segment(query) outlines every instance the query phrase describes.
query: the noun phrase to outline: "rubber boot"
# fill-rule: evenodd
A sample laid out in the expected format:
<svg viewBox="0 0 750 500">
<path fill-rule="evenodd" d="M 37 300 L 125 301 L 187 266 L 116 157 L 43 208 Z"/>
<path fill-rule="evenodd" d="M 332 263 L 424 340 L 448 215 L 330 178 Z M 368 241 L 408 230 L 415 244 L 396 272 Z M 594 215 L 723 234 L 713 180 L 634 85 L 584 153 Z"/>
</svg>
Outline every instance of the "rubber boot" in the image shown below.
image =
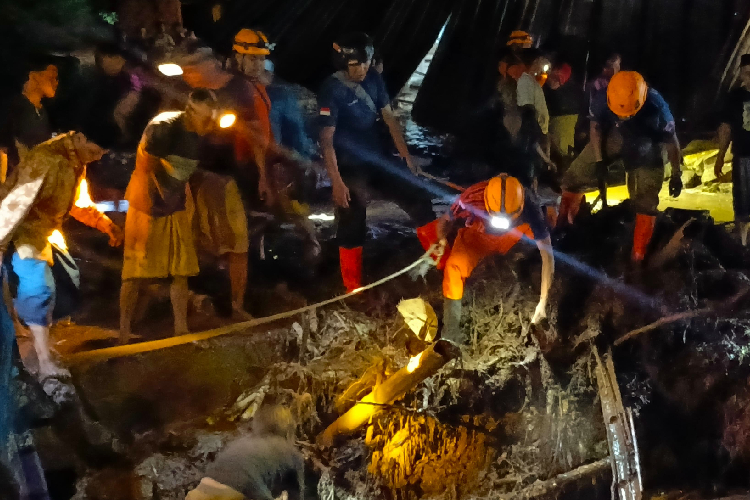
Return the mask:
<svg viewBox="0 0 750 500">
<path fill-rule="evenodd" d="M 362 247 L 349 248 L 339 247 L 340 262 L 340 266 L 343 283 L 348 293 L 362 287 Z"/>
<path fill-rule="evenodd" d="M 580 193 L 576 193 L 568 191 L 563 191 L 561 201 L 556 227 L 560 228 L 573 223 L 580 209 L 581 204 L 584 198 L 584 195 Z"/>
<path fill-rule="evenodd" d="M 441 334 L 441 338 L 461 346 L 464 342 L 463 334 L 460 329 L 460 322 L 462 311 L 462 303 L 461 299 L 452 299 L 444 298 L 443 317 L 443 325 Z"/>
<path fill-rule="evenodd" d="M 632 262 L 637 263 L 641 263 L 645 258 L 647 247 L 653 235 L 655 225 L 656 217 L 651 215 L 637 213 L 636 216 L 636 222 L 634 231 L 632 252 L 631 257 Z"/>
</svg>

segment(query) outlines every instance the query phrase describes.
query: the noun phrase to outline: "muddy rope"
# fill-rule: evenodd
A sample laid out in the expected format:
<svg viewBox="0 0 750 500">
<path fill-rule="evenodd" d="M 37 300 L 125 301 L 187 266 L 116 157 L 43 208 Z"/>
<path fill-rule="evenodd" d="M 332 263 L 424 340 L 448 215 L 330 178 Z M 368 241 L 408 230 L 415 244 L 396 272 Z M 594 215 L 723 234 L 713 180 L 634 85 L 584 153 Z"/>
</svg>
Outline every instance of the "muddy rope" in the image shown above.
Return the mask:
<svg viewBox="0 0 750 500">
<path fill-rule="evenodd" d="M 421 257 L 402 269 L 372 283 L 345 294 L 310 305 L 293 310 L 205 331 L 177 336 L 170 338 L 80 352 L 69 355 L 64 358 L 69 364 L 74 364 L 97 361 L 128 356 L 177 346 L 205 340 L 233 333 L 238 333 L 249 328 L 289 318 L 348 298 L 384 284 L 415 269 L 424 263 L 430 265 L 439 261 L 442 256 L 442 252 L 438 244 L 434 244 Z"/>
</svg>

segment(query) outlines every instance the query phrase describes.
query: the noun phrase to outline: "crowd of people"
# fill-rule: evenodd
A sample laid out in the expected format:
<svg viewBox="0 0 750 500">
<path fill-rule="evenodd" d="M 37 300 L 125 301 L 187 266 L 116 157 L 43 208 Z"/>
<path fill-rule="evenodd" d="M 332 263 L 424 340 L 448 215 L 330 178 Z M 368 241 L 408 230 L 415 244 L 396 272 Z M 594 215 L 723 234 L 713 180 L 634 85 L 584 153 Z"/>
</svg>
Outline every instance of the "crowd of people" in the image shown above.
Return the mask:
<svg viewBox="0 0 750 500">
<path fill-rule="evenodd" d="M 50 397 L 66 399 L 61 381 L 69 376 L 49 347 L 49 326 L 56 317 L 56 274 L 64 267 L 76 281 L 74 266 L 66 266 L 65 251 L 49 239 L 68 215 L 108 235 L 111 246 L 124 245 L 120 302 L 120 343 L 131 342 L 131 325 L 141 287 L 154 281 L 169 283 L 176 335 L 188 333 L 188 277 L 198 274 L 202 255 L 213 257 L 229 275 L 233 316 L 238 320 L 249 319 L 244 298 L 248 287 L 249 211 L 272 210 L 295 222 L 318 254 L 321 245 L 290 180 L 318 157 L 331 182 L 342 285 L 348 293 L 363 287 L 363 249 L 367 241 L 367 202 L 374 197 L 394 201 L 409 215 L 424 249 L 434 252 L 435 266 L 443 272 L 443 338 L 461 346 L 465 341 L 460 325 L 464 283 L 484 257 L 506 253 L 521 241 L 533 241 L 542 258 L 540 299 L 531 321 L 536 324 L 546 317 L 555 263 L 551 234 L 575 223 L 586 190 L 598 186 L 605 204 L 607 174 L 614 162 L 624 166 L 635 220 L 631 257 L 634 267 L 643 264 L 654 228 L 664 176 L 665 156 L 670 166 L 669 193 L 676 198 L 682 190 L 680 147 L 670 106 L 639 72 L 623 70 L 619 55 L 607 57 L 598 76 L 583 87 L 566 61 L 537 50 L 528 32 L 513 32 L 498 62 L 497 89 L 467 127 L 473 155 L 492 165 L 493 173 L 457 195 L 448 211 L 436 219 L 431 200 L 436 197 L 436 185 L 427 181 L 408 148 L 375 57 L 374 41 L 362 32 L 338 37 L 331 50 L 335 72 L 325 80 L 318 95 L 318 136 L 312 140 L 294 92 L 273 77 L 272 45 L 261 30 L 241 29 L 234 39 L 231 58 L 223 60 L 179 26 L 173 36 L 163 25 L 154 40 L 142 35 L 136 44 L 138 60 L 179 67 L 171 77 L 137 69 L 128 50 L 114 43 L 97 47 L 93 83 L 80 112 L 77 131 L 57 134 L 45 104 L 57 95 L 59 68 L 47 58 L 29 60 L 22 89 L 11 103 L 3 131 L 0 170 L 0 244 L 8 309 L 2 304 L 5 328 L 12 328 L 11 316 L 30 331 L 36 356 L 32 370 Z M 734 145 L 734 208 L 744 245 L 750 225 L 750 114 L 750 55 L 742 57 L 741 86 L 730 94 L 719 133 L 720 151 L 715 170 L 719 176 L 730 143 Z M 116 184 L 109 169 L 114 150 L 136 155 L 125 193 L 129 209 L 122 229 L 90 203 L 84 203 L 87 177 L 99 185 Z M 224 470 L 205 481 L 191 498 L 223 498 L 228 484 L 238 477 Z M 6 369 L 14 360 L 13 342 L 5 342 L 0 353 Z M 546 179 L 559 176 L 563 192 L 552 193 Z M 252 498 L 274 498 L 265 489 Z M 299 472 L 297 459 L 284 466 Z M 244 454 L 243 445 L 228 453 Z"/>
</svg>

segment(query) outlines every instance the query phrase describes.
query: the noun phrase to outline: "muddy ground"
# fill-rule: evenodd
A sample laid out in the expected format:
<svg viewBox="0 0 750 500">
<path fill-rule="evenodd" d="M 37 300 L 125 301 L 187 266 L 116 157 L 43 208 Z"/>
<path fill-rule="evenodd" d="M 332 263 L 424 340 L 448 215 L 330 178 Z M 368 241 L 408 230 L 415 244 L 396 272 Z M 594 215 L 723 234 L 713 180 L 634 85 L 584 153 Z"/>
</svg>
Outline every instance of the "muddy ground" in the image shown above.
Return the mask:
<svg viewBox="0 0 750 500">
<path fill-rule="evenodd" d="M 646 496 L 664 498 L 714 498 L 750 491 L 750 318 L 747 314 L 750 256 L 731 233 L 727 184 L 707 189 L 697 186 L 658 219 L 649 268 L 637 273 L 627 266 L 633 223 L 627 202 L 592 215 L 584 214 L 577 227 L 555 237 L 557 267 L 548 320 L 537 336 L 528 323 L 538 299 L 540 260 L 534 245 L 519 245 L 507 256 L 487 259 L 468 281 L 462 327 L 470 340 L 460 360 L 453 360 L 403 398 L 385 407 L 366 427 L 326 448 L 317 444 L 318 435 L 373 385 L 407 364 L 426 344 L 409 330 L 395 308 L 402 298 L 424 297 L 441 316 L 440 274 L 433 269 L 423 280 L 402 276 L 356 299 L 232 335 L 128 357 L 71 366 L 74 382 L 89 412 L 114 434 L 117 454 L 78 456 L 48 428 L 38 429 L 37 441 L 55 499 L 129 500 L 180 499 L 199 482 L 206 465 L 228 440 L 246 431 L 259 405 L 278 403 L 292 407 L 299 421 L 298 442 L 307 456 L 307 499 L 340 500 L 442 498 L 595 498 L 611 496 L 612 473 L 604 460 L 609 454 L 595 374 L 594 347 L 604 354 L 625 333 L 677 312 L 706 309 L 702 315 L 656 328 L 612 348 L 617 380 L 625 405 L 634 411 Z M 272 224 L 262 240 L 254 237 L 247 308 L 257 318 L 324 300 L 342 292 L 332 222 L 320 222 L 322 258 L 310 261 L 292 227 Z M 116 335 L 122 251 L 107 247 L 105 238 L 71 220 L 64 229 L 82 272 L 83 302 L 74 317 L 53 327 L 56 347 L 64 359 L 78 352 L 112 346 Z M 370 232 L 365 254 L 365 282 L 381 278 L 415 261 L 423 252 L 404 213 L 392 204 L 377 201 L 368 210 Z M 199 331 L 230 324 L 227 276 L 215 262 L 207 261 L 191 284 L 190 330 Z M 434 158 L 431 173 L 454 172 L 456 182 L 471 182 L 472 166 L 445 160 L 446 138 L 433 136 L 408 121 L 408 105 L 401 106 L 407 134 L 422 156 Z M 157 287 L 143 298 L 134 332 L 146 341 L 172 336 L 169 298 Z M 544 481 L 589 463 L 590 471 L 558 487 L 546 488 Z M 332 213 L 324 193 L 313 201 L 313 212 Z M 625 201 L 621 187 L 611 189 L 609 200 Z M 695 203 L 711 212 L 689 212 Z"/>
<path fill-rule="evenodd" d="M 529 486 L 609 456 L 594 372 L 593 346 L 604 352 L 623 334 L 674 312 L 707 308 L 707 313 L 658 328 L 614 347 L 613 354 L 624 405 L 633 408 L 647 496 L 680 491 L 693 498 L 715 498 L 750 489 L 748 467 L 750 456 L 750 340 L 745 291 L 750 257 L 724 226 L 715 226 L 704 214 L 670 211 L 660 217 L 652 248 L 652 267 L 638 274 L 627 267 L 632 220 L 626 203 L 587 217 L 556 241 L 557 273 L 551 296 L 551 311 L 541 339 L 531 334 L 529 320 L 538 298 L 540 260 L 534 246 L 522 245 L 507 256 L 487 260 L 468 281 L 463 327 L 470 341 L 461 360 L 452 361 L 404 397 L 383 409 L 368 427 L 326 449 L 316 444 L 316 436 L 354 402 L 340 397 L 368 371 L 387 377 L 425 347 L 395 311 L 400 299 L 422 296 L 441 314 L 440 277 L 434 269 L 422 281 L 403 276 L 366 295 L 366 300 L 339 304 L 247 332 L 140 355 L 72 367 L 75 383 L 90 412 L 116 434 L 120 457 L 80 460 L 47 429 L 38 431 L 39 448 L 57 498 L 96 499 L 181 499 L 200 479 L 203 468 L 228 440 L 244 431 L 260 404 L 281 403 L 292 407 L 300 422 L 298 440 L 307 457 L 309 499 L 507 498 L 516 495 L 573 498 L 609 496 L 611 473 L 606 466 L 554 490 L 530 491 Z M 104 239 L 71 221 L 67 231 L 74 254 L 81 256 L 85 304 L 71 324 L 59 324 L 53 332 L 61 355 L 112 345 L 117 318 L 118 252 L 107 247 Z M 335 295 L 340 289 L 333 243 L 326 237 L 324 257 L 312 273 L 287 272 L 286 261 L 294 262 L 293 241 L 275 246 L 277 258 L 255 263 L 248 304 L 254 315 L 263 316 Z M 369 281 L 406 266 L 422 252 L 402 213 L 389 204 L 376 204 L 365 260 Z M 168 300 L 155 293 L 136 332 L 149 340 L 172 335 Z M 200 309 L 198 299 L 190 318 L 192 330 L 211 328 L 231 321 Z M 192 284 L 198 292 L 220 289 L 221 271 L 214 270 Z M 698 219 L 684 228 L 681 241 L 667 243 L 690 217 Z M 369 386 L 361 381 L 360 396 Z"/>
</svg>

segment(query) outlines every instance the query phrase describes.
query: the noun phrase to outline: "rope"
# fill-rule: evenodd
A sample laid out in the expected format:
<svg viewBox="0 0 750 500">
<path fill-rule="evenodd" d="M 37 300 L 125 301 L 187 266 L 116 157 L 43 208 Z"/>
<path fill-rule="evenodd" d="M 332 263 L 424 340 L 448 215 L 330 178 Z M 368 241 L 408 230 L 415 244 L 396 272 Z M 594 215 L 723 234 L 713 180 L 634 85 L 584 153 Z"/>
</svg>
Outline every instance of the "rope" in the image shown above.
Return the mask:
<svg viewBox="0 0 750 500">
<path fill-rule="evenodd" d="M 424 262 L 434 265 L 439 259 L 442 254 L 440 245 L 434 243 L 421 257 L 402 269 L 379 280 L 348 293 L 307 306 L 270 316 L 233 324 L 210 330 L 163 339 L 75 353 L 65 357 L 66 362 L 73 364 L 124 357 L 206 340 L 220 336 L 238 332 L 253 327 L 278 321 L 340 301 L 374 288 L 386 283 L 414 269 Z M 438 257 L 436 261 L 433 257 L 433 253 Z"/>
<path fill-rule="evenodd" d="M 467 189 L 459 185 L 446 180 L 423 171 L 419 174 L 426 178 L 436 182 L 452 189 L 456 190 L 460 192 L 463 192 Z"/>
</svg>

